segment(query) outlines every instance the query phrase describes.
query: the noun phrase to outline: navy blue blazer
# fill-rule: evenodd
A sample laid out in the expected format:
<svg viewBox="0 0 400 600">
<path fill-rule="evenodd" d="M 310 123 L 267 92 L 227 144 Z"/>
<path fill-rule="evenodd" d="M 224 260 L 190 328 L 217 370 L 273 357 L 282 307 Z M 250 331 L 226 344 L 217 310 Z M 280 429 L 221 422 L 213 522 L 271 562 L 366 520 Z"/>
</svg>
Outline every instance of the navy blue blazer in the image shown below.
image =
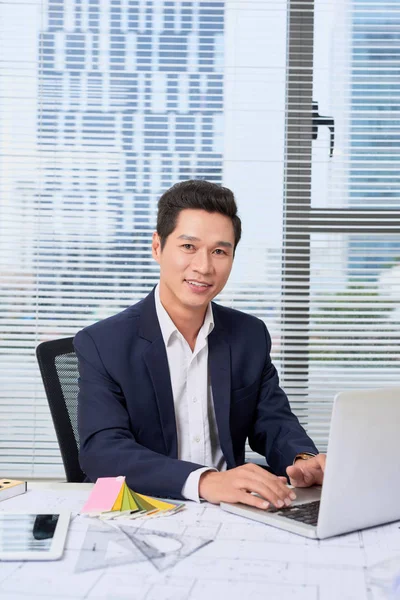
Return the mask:
<svg viewBox="0 0 400 600">
<path fill-rule="evenodd" d="M 74 343 L 79 365 L 78 425 L 80 442 L 80 463 L 82 469 L 93 482 L 99 477 L 125 475 L 128 485 L 134 490 L 145 494 L 181 498 L 181 490 L 189 474 L 204 465 L 178 460 L 177 438 L 173 398 L 166 351 L 156 313 L 154 291 L 143 300 L 120 313 L 83 329 L 75 336 Z M 264 323 L 253 316 L 212 303 L 215 326 L 208 338 L 209 352 L 209 369 L 220 444 L 229 469 L 244 464 L 246 438 L 253 450 L 263 455 L 274 472 L 281 476 L 299 451 L 317 453 L 316 448 L 290 409 L 286 395 L 280 387 L 277 372 L 270 359 L 271 340 Z"/>
</svg>

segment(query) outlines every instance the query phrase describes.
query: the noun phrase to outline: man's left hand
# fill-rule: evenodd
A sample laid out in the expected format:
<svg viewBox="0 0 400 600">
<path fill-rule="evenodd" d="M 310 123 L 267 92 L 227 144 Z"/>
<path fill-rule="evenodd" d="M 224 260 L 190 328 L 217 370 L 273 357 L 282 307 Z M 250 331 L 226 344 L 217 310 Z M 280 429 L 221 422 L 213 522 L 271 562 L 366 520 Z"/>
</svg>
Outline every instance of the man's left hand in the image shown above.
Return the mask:
<svg viewBox="0 0 400 600">
<path fill-rule="evenodd" d="M 309 458 L 308 460 L 298 459 L 294 465 L 287 467 L 286 472 L 290 480 L 291 485 L 295 487 L 309 487 L 313 485 L 322 485 L 324 474 L 326 458 L 326 454 L 319 454 L 314 457 Z"/>
</svg>

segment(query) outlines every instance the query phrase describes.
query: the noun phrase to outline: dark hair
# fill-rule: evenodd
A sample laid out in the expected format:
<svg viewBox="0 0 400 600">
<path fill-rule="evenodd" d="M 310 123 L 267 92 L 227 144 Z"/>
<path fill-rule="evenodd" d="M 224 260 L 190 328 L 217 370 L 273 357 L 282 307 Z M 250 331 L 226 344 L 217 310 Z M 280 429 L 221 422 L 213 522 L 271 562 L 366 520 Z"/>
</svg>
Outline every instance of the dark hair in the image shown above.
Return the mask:
<svg viewBox="0 0 400 600">
<path fill-rule="evenodd" d="M 229 189 L 214 183 L 203 180 L 190 180 L 177 183 L 167 190 L 160 198 L 158 203 L 157 226 L 157 232 L 161 241 L 161 249 L 163 249 L 167 238 L 175 229 L 179 213 L 185 209 L 199 209 L 204 210 L 210 213 L 219 213 L 230 218 L 233 226 L 235 239 L 234 250 L 241 239 L 241 221 L 237 214 L 237 207 L 233 192 Z"/>
</svg>

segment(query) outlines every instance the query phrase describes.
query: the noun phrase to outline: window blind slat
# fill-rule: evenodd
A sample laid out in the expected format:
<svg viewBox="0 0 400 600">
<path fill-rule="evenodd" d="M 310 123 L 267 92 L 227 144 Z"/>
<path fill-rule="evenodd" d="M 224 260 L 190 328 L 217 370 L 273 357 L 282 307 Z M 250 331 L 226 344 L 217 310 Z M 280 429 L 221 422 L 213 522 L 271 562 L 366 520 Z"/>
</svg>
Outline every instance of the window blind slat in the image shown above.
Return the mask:
<svg viewBox="0 0 400 600">
<path fill-rule="evenodd" d="M 0 87 L 0 352 L 0 470 L 10 476 L 63 476 L 56 438 L 34 355 L 36 345 L 43 340 L 73 335 L 82 327 L 119 311 L 142 298 L 157 283 L 158 271 L 149 251 L 159 194 L 176 181 L 197 177 L 226 184 L 236 192 L 244 232 L 230 280 L 218 301 L 263 319 L 271 333 L 273 358 L 293 408 L 321 450 L 325 449 L 334 394 L 343 389 L 399 383 L 400 302 L 400 85 L 397 78 L 400 67 L 400 10 L 397 2 L 312 0 L 235 0 L 187 3 L 185 21 L 179 9 L 167 20 L 167 2 L 139 3 L 140 21 L 131 19 L 130 3 L 95 4 L 68 2 L 33 0 L 24 1 L 24 20 L 20 19 L 20 3 L 8 0 L 0 4 Z M 333 116 L 335 128 L 333 157 L 329 157 L 330 133 L 326 126 L 317 127 L 317 139 L 312 139 L 313 102 L 318 102 L 319 115 Z"/>
</svg>

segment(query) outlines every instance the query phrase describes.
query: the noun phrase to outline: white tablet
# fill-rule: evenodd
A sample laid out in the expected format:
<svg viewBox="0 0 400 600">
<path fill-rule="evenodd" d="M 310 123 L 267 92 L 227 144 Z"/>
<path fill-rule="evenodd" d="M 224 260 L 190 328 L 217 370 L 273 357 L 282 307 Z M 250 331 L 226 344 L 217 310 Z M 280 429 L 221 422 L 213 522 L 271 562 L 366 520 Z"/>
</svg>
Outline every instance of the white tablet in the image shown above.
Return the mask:
<svg viewBox="0 0 400 600">
<path fill-rule="evenodd" d="M 12 513 L 0 512 L 0 561 L 56 560 L 62 557 L 70 518 L 70 513 L 66 512 L 49 514 L 42 514 Z"/>
</svg>

